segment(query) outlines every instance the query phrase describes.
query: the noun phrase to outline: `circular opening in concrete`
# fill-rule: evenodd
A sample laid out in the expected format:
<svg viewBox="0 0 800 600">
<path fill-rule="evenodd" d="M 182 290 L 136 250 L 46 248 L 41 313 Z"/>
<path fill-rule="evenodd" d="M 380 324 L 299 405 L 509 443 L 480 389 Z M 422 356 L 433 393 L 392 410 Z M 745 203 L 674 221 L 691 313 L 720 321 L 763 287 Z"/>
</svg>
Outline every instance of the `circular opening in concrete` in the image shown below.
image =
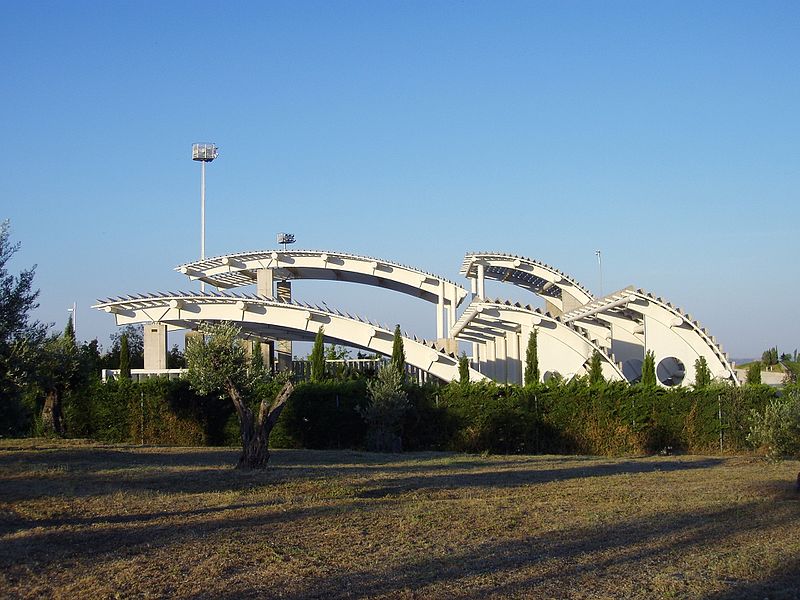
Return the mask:
<svg viewBox="0 0 800 600">
<path fill-rule="evenodd" d="M 685 366 L 680 360 L 675 357 L 667 357 L 659 362 L 656 369 L 656 374 L 659 381 L 664 385 L 669 387 L 678 386 L 683 382 L 685 375 Z"/>
</svg>

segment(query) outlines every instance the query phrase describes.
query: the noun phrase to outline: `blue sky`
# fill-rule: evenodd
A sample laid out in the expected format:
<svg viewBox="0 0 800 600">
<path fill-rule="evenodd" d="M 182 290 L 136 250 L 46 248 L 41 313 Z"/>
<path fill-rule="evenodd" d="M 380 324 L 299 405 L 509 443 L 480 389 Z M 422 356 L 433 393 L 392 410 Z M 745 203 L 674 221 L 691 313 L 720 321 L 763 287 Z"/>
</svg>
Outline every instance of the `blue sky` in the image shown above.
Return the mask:
<svg viewBox="0 0 800 600">
<path fill-rule="evenodd" d="M 276 231 L 295 232 L 299 248 L 349 251 L 414 265 L 459 281 L 458 269 L 465 251 L 492 250 L 523 254 L 560 267 L 597 293 L 600 280 L 594 250 L 603 250 L 605 293 L 634 283 L 688 310 L 712 331 L 733 357 L 755 356 L 772 344 L 787 352 L 800 346 L 800 283 L 796 244 L 800 214 L 800 5 L 796 2 L 168 2 L 7 2 L 0 4 L 0 111 L 5 152 L 0 187 L 0 218 L 10 218 L 13 238 L 24 244 L 12 268 L 38 264 L 36 283 L 42 289 L 38 318 L 63 325 L 72 302 L 78 302 L 79 336 L 107 342 L 113 319 L 89 308 L 97 298 L 126 293 L 193 288 L 172 267 L 199 256 L 199 166 L 189 159 L 192 141 L 214 141 L 221 153 L 208 171 L 207 254 L 274 248 Z M 317 299 L 432 337 L 434 312 L 424 303 L 358 287 L 308 283 L 295 285 L 297 298 Z M 488 287 L 491 294 L 524 298 L 499 286 Z"/>
</svg>

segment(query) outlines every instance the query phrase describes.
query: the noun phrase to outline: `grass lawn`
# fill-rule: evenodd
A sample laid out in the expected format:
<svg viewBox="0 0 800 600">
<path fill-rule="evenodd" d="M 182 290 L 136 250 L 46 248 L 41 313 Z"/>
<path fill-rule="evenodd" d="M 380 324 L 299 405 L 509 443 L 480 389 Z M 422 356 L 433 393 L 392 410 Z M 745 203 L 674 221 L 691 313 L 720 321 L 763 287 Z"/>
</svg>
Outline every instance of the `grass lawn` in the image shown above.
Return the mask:
<svg viewBox="0 0 800 600">
<path fill-rule="evenodd" d="M 800 598 L 800 495 L 793 490 L 800 464 L 794 460 L 772 465 L 756 457 L 655 457 L 475 456 L 440 453 L 384 455 L 345 451 L 274 451 L 270 468 L 261 473 L 232 470 L 238 451 L 229 449 L 108 446 L 43 440 L 0 441 L 0 597 L 111 598 L 491 598 Z"/>
</svg>

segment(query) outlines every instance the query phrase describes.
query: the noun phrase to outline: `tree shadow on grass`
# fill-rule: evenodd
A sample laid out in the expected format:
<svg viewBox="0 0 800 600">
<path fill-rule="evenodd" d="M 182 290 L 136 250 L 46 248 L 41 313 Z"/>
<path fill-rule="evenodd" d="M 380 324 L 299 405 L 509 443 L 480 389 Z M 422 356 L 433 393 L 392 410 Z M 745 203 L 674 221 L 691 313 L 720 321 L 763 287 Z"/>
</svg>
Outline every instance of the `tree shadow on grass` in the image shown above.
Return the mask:
<svg viewBox="0 0 800 600">
<path fill-rule="evenodd" d="M 713 552 L 716 547 L 746 533 L 775 527 L 800 528 L 800 511 L 795 504 L 785 503 L 767 512 L 762 502 L 752 502 L 732 508 L 663 514 L 655 517 L 622 521 L 612 526 L 585 527 L 558 531 L 518 539 L 486 542 L 463 552 L 409 562 L 388 570 L 354 569 L 306 582 L 300 589 L 280 593 L 280 597 L 287 599 L 393 597 L 413 590 L 417 597 L 455 597 L 479 600 L 488 597 L 537 597 L 537 589 L 546 588 L 548 594 L 563 598 L 583 585 L 581 580 L 594 572 L 603 584 L 609 573 L 608 589 L 596 591 L 599 597 L 614 596 L 615 586 L 625 581 L 629 574 L 638 572 L 650 575 L 668 560 L 680 565 L 680 557 L 692 552 Z M 795 598 L 797 575 L 787 570 L 772 581 L 763 583 L 735 582 L 730 584 L 730 593 L 712 597 L 721 600 L 748 597 L 736 591 L 783 590 L 784 598 Z M 224 600 L 279 596 L 259 587 L 248 587 L 241 585 L 226 586 L 224 593 L 213 595 Z M 648 589 L 644 580 L 637 597 L 657 597 L 657 591 Z M 475 583 L 475 578 L 511 581 L 507 583 Z"/>
<path fill-rule="evenodd" d="M 628 460 L 597 464 L 580 465 L 573 467 L 550 469 L 526 468 L 485 470 L 476 472 L 438 474 L 426 476 L 413 476 L 382 480 L 380 486 L 361 491 L 358 495 L 364 498 L 379 498 L 398 495 L 412 491 L 446 489 L 452 489 L 464 487 L 482 487 L 505 488 L 536 484 L 542 484 L 570 479 L 656 472 L 665 472 L 712 468 L 724 463 L 723 459 L 713 459 L 691 460 Z"/>
</svg>

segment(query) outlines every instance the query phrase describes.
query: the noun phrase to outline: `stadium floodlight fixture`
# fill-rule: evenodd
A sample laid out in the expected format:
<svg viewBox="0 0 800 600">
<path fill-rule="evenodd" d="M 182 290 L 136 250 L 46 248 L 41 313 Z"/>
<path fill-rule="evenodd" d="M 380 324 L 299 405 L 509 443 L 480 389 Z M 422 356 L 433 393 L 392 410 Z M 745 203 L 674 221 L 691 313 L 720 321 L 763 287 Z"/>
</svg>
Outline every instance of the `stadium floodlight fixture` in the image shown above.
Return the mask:
<svg viewBox="0 0 800 600">
<path fill-rule="evenodd" d="M 201 163 L 201 260 L 205 258 L 205 191 L 206 187 L 205 182 L 205 165 L 218 157 L 218 147 L 212 143 L 196 143 L 192 145 L 192 159 Z M 201 292 L 206 288 L 201 280 Z"/>
<path fill-rule="evenodd" d="M 296 242 L 294 234 L 281 232 L 277 234 L 277 244 L 283 244 L 284 250 L 286 250 L 287 244 L 292 244 Z"/>
</svg>

